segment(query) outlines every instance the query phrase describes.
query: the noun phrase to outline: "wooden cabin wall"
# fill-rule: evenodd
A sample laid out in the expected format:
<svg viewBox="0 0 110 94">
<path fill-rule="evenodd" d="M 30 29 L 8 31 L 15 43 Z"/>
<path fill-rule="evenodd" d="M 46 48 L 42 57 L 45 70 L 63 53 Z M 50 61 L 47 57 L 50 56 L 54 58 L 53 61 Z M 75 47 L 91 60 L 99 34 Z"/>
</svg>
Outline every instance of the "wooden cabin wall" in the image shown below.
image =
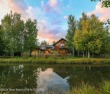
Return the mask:
<svg viewBox="0 0 110 94">
<path fill-rule="evenodd" d="M 55 46 L 55 50 L 57 50 L 58 51 L 61 46 L 61 44 L 65 44 L 67 42 L 64 40 L 62 40 L 58 42 Z"/>
</svg>

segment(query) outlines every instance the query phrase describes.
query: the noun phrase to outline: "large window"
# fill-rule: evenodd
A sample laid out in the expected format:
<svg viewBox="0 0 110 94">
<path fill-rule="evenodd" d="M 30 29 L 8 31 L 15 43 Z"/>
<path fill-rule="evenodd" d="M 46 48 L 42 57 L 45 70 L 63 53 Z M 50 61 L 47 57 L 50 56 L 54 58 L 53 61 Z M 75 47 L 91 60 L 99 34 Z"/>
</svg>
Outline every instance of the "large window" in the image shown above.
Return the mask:
<svg viewBox="0 0 110 94">
<path fill-rule="evenodd" d="M 65 47 L 65 44 L 63 43 L 62 42 L 61 47 Z"/>
</svg>

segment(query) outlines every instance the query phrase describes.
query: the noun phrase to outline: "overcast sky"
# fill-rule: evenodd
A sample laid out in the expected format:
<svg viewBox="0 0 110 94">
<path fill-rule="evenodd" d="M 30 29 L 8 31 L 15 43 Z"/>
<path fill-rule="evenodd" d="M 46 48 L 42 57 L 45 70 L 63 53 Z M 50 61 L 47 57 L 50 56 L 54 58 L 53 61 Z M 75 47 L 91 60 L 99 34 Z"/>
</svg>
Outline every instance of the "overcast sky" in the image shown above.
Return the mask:
<svg viewBox="0 0 110 94">
<path fill-rule="evenodd" d="M 25 20 L 29 18 L 36 19 L 37 19 L 38 23 L 38 37 L 39 41 L 45 40 L 50 43 L 54 42 L 52 41 L 57 41 L 59 39 L 63 37 L 64 38 L 67 32 L 68 25 L 67 23 L 68 15 L 72 14 L 73 15 L 74 15 L 77 20 L 81 17 L 82 12 L 84 12 L 88 15 L 94 14 L 98 16 L 101 21 L 106 21 L 106 19 L 110 18 L 110 8 L 101 8 L 101 4 L 98 2 L 92 2 L 89 0 L 0 0 L 0 20 L 8 13 L 9 13 L 11 9 L 14 12 L 20 13 L 22 15 L 22 19 Z"/>
</svg>

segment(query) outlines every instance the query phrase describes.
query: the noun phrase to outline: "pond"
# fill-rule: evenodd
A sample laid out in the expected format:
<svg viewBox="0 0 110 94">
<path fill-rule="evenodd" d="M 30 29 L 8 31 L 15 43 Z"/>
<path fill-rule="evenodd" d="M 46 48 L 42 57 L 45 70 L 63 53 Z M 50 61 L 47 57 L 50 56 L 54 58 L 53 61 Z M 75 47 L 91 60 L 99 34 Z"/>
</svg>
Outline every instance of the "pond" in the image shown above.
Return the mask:
<svg viewBox="0 0 110 94">
<path fill-rule="evenodd" d="M 72 87 L 81 87 L 79 86 L 83 83 L 81 82 L 87 83 L 91 85 L 95 85 L 97 87 L 100 85 L 98 84 L 105 80 L 109 81 L 110 79 L 110 66 L 103 66 L 95 65 L 97 66 L 89 65 L 40 65 L 28 64 L 22 65 L 22 64 L 20 65 L 0 65 L 0 94 L 3 94 L 5 91 L 5 94 L 9 94 L 7 92 L 11 92 L 10 94 L 51 94 L 49 93 L 53 94 L 52 91 L 55 94 L 70 94 L 70 91 Z"/>
</svg>

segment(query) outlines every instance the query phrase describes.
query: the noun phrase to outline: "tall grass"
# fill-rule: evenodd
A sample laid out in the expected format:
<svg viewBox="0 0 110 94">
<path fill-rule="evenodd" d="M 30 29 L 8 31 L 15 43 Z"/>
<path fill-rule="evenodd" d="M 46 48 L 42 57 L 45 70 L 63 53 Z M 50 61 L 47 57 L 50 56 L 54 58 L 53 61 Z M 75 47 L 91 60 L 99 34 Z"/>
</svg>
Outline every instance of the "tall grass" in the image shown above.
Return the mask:
<svg viewBox="0 0 110 94">
<path fill-rule="evenodd" d="M 110 81 L 104 81 L 100 87 L 101 94 L 110 94 Z"/>
<path fill-rule="evenodd" d="M 100 85 L 99 87 L 91 86 L 92 85 L 82 83 L 81 87 L 80 87 L 74 88 L 76 87 L 72 88 L 71 93 L 72 94 L 110 94 L 110 81 L 103 81 Z"/>
<path fill-rule="evenodd" d="M 79 87 L 73 87 L 71 91 L 70 90 L 70 94 L 110 94 L 110 81 L 103 81 L 102 84 L 101 82 L 99 87 L 92 86 L 88 84 L 82 83 L 83 84 Z M 28 93 L 24 92 L 15 92 L 11 93 L 13 92 L 8 93 L 10 92 L 6 92 L 4 93 L 0 93 L 1 94 L 34 94 L 36 93 L 26 92 Z M 57 94 L 55 93 L 48 93 L 51 94 Z M 69 93 L 65 93 L 63 94 L 67 94 Z"/>
</svg>

